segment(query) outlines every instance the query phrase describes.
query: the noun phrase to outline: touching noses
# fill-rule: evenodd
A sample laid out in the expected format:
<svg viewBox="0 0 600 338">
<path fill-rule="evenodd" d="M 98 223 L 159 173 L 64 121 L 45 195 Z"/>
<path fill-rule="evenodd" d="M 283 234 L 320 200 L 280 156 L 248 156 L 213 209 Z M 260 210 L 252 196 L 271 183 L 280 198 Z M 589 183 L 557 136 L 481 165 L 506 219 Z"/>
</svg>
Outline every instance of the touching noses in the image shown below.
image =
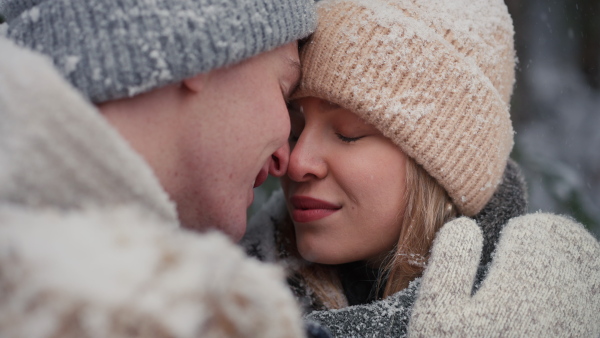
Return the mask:
<svg viewBox="0 0 600 338">
<path fill-rule="evenodd" d="M 305 129 L 300 136 L 291 153 L 290 156 L 287 175 L 292 180 L 298 182 L 302 182 L 314 179 L 324 179 L 327 175 L 327 166 L 324 154 L 325 150 L 322 143 L 307 134 Z"/>
<path fill-rule="evenodd" d="M 275 177 L 281 177 L 286 174 L 288 167 L 290 152 L 289 144 L 286 142 L 285 144 L 274 152 L 271 157 L 271 161 L 269 167 L 269 174 Z"/>
</svg>

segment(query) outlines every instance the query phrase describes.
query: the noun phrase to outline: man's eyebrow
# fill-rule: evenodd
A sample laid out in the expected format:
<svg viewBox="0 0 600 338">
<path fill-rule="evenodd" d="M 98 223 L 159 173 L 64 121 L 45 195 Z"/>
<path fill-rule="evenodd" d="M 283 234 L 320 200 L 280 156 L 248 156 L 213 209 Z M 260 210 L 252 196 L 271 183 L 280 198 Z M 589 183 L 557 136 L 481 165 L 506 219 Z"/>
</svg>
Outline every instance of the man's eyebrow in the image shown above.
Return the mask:
<svg viewBox="0 0 600 338">
<path fill-rule="evenodd" d="M 289 67 L 293 68 L 295 73 L 299 75 L 297 76 L 299 77 L 302 71 L 302 68 L 299 60 L 298 59 L 294 59 L 290 57 L 289 56 L 286 60 Z"/>
<path fill-rule="evenodd" d="M 292 74 L 289 79 L 293 79 L 293 82 L 289 83 L 289 88 L 286 88 L 286 95 L 289 96 L 297 87 L 299 85 L 302 73 L 302 68 L 300 63 L 299 60 L 291 58 L 292 57 L 287 57 L 286 60 L 286 66 L 292 70 Z"/>
</svg>

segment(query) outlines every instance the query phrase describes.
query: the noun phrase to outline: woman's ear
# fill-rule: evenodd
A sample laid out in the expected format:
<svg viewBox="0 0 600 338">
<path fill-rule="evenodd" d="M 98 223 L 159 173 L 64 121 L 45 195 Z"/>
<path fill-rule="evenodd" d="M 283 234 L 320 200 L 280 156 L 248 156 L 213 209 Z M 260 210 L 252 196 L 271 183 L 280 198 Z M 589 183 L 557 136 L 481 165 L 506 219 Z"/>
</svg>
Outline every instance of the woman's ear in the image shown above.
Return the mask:
<svg viewBox="0 0 600 338">
<path fill-rule="evenodd" d="M 193 92 L 197 93 L 201 91 L 204 87 L 209 74 L 206 73 L 202 73 L 195 76 L 188 78 L 184 79 L 182 82 L 182 86 L 186 89 Z"/>
</svg>

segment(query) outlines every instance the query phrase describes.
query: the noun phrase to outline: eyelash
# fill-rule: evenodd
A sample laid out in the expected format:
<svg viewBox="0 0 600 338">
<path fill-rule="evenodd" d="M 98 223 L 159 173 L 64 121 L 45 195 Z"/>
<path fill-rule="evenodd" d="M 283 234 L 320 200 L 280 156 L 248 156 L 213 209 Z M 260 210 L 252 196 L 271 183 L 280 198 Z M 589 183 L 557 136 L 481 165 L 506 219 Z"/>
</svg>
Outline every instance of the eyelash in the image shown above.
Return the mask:
<svg viewBox="0 0 600 338">
<path fill-rule="evenodd" d="M 346 143 L 351 143 L 355 142 L 364 137 L 364 136 L 352 138 L 344 136 L 344 135 L 337 133 L 336 132 L 336 136 L 342 141 Z M 298 141 L 299 137 L 294 135 L 291 132 L 288 138 L 288 141 L 294 143 Z"/>
<path fill-rule="evenodd" d="M 336 133 L 336 136 L 342 141 L 347 143 L 351 143 L 355 142 L 364 137 L 365 136 L 355 137 L 356 138 L 347 137 L 339 133 Z"/>
</svg>

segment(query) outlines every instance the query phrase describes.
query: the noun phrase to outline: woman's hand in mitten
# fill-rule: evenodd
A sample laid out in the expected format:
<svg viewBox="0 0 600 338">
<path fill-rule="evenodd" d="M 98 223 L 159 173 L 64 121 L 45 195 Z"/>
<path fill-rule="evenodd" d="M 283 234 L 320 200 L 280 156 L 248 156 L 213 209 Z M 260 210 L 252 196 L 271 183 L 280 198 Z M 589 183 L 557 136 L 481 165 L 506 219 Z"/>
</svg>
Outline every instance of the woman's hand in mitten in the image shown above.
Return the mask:
<svg viewBox="0 0 600 338">
<path fill-rule="evenodd" d="M 600 243 L 578 223 L 560 216 L 539 213 L 516 218 L 510 221 L 502 232 L 487 276 L 476 294 L 471 294 L 482 248 L 482 234 L 476 223 L 469 218 L 459 218 L 447 224 L 440 230 L 434 243 L 429 264 L 424 273 L 421 287 L 409 323 L 409 337 L 472 336 L 571 336 L 600 337 Z"/>
</svg>

